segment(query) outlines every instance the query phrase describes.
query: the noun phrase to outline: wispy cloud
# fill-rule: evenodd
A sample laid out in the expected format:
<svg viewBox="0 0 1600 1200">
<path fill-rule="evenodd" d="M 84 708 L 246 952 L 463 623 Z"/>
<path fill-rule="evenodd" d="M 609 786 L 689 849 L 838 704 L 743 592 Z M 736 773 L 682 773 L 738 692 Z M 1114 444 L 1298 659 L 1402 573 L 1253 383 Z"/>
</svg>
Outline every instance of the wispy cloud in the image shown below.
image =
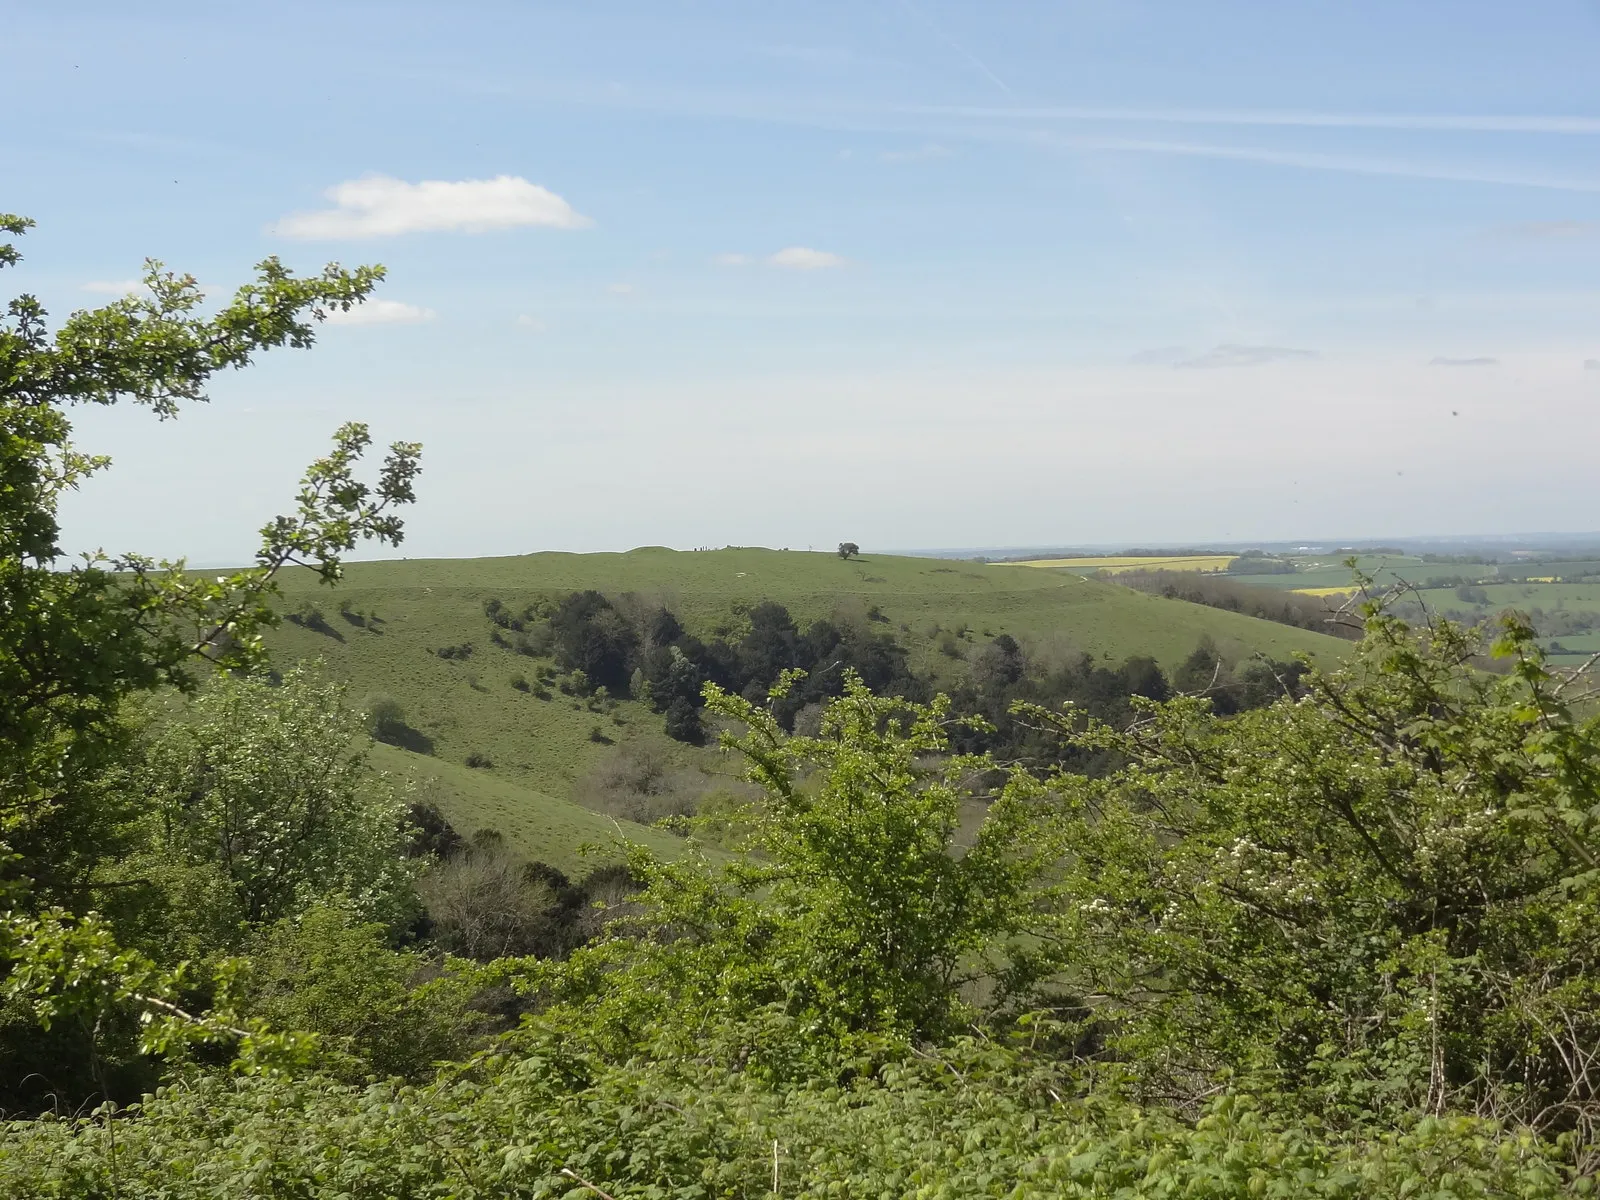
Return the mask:
<svg viewBox="0 0 1600 1200">
<path fill-rule="evenodd" d="M 81 285 L 82 290 L 87 292 L 106 295 L 121 296 L 143 292 L 146 288 L 141 280 L 122 280 L 120 281 L 90 281 Z"/>
<path fill-rule="evenodd" d="M 929 143 L 914 149 L 884 151 L 879 156 L 881 161 L 889 163 L 906 163 L 932 160 L 950 157 L 954 153 L 948 147 L 935 143 Z"/>
<path fill-rule="evenodd" d="M 326 320 L 329 324 L 359 326 L 386 324 L 416 324 L 433 319 L 436 314 L 433 310 L 422 307 L 388 299 L 367 300 L 347 311 L 334 310 L 327 313 Z"/>
<path fill-rule="evenodd" d="M 1600 371 L 1600 359 L 1585 359 L 1584 368 L 1591 371 Z"/>
<path fill-rule="evenodd" d="M 1490 356 L 1460 357 L 1437 356 L 1430 360 L 1430 366 L 1451 367 L 1485 367 L 1498 365 L 1499 359 Z"/>
<path fill-rule="evenodd" d="M 799 270 L 813 270 L 837 268 L 846 266 L 846 259 L 837 254 L 806 247 L 795 246 L 783 249 L 770 256 L 767 261 L 773 266 L 786 269 Z"/>
<path fill-rule="evenodd" d="M 1048 133 L 1018 133 L 1018 140 L 1077 151 L 1116 151 L 1217 159 L 1347 173 L 1487 184 L 1591 193 L 1600 191 L 1600 178 L 1583 179 L 1531 174 L 1495 168 L 1349 156 L 1248 147 L 1121 138 L 1056 135 Z"/>
<path fill-rule="evenodd" d="M 607 291 L 613 295 L 624 296 L 632 295 L 635 290 L 633 283 L 619 281 L 611 283 L 607 287 Z"/>
<path fill-rule="evenodd" d="M 340 183 L 325 193 L 335 206 L 329 209 L 292 214 L 279 221 L 272 232 L 295 239 L 361 238 L 444 231 L 476 233 L 530 226 L 577 229 L 593 223 L 558 195 L 523 178 L 503 175 L 490 179 L 450 181 L 428 180 L 412 183 L 384 176 L 372 176 Z"/>
<path fill-rule="evenodd" d="M 533 333 L 542 333 L 546 331 L 546 325 L 544 321 L 534 316 L 527 314 L 519 314 L 514 323 L 516 327 Z"/>
<path fill-rule="evenodd" d="M 1133 365 L 1150 366 L 1176 366 L 1192 358 L 1194 353 L 1187 347 L 1174 346 L 1142 350 L 1130 356 L 1128 361 Z"/>
<path fill-rule="evenodd" d="M 1546 241 L 1567 241 L 1600 236 L 1600 221 L 1578 220 L 1546 220 L 1520 223 L 1501 227 L 1498 232 L 1513 237 Z"/>
<path fill-rule="evenodd" d="M 1290 361 L 1303 361 L 1318 358 L 1318 353 L 1312 350 L 1264 345 L 1219 344 L 1203 354 L 1176 362 L 1172 365 L 1181 368 L 1214 368 L 1243 367 Z"/>
<path fill-rule="evenodd" d="M 1560 134 L 1575 135 L 1600 134 L 1600 117 L 1587 116 L 1341 112 L 1296 110 L 1148 109 L 1085 107 L 1045 107 L 933 106 L 900 106 L 897 111 L 914 114 L 1002 120 L 1135 123 L 1260 127 L 1288 127 Z"/>
<path fill-rule="evenodd" d="M 714 256 L 713 261 L 716 265 L 728 267 L 740 267 L 752 264 L 754 260 L 750 255 L 741 253 L 722 253 Z"/>
</svg>

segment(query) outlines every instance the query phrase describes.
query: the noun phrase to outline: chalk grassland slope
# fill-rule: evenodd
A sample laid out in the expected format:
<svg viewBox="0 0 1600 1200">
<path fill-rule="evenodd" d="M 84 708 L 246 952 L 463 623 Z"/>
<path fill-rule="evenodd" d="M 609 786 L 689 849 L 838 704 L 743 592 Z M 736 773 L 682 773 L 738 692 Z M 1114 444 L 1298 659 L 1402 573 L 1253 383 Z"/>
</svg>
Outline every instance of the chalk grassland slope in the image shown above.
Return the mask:
<svg viewBox="0 0 1600 1200">
<path fill-rule="evenodd" d="M 661 736 L 662 719 L 634 702 L 622 702 L 613 713 L 597 713 L 558 691 L 545 700 L 511 686 L 518 675 L 531 680 L 540 662 L 491 645 L 483 603 L 495 597 L 516 608 L 534 599 L 592 587 L 614 597 L 629 592 L 671 608 L 692 632 L 740 637 L 741 610 L 766 599 L 785 603 L 801 625 L 825 615 L 870 621 L 908 647 L 914 668 L 948 680 L 966 668 L 938 648 L 949 632 L 966 630 L 956 649 L 968 655 L 992 636 L 1007 632 L 1043 654 L 1088 652 L 1105 661 L 1146 653 L 1173 667 L 1209 637 L 1226 656 L 1243 657 L 1259 651 L 1284 659 L 1297 650 L 1336 656 L 1345 646 L 1335 639 L 1210 608 L 1155 597 L 1063 572 L 1007 569 L 944 560 L 875 556 L 843 562 L 836 555 L 752 549 L 687 553 L 651 548 L 620 554 L 545 554 L 491 559 L 394 561 L 351 565 L 338 589 L 320 588 L 310 572 L 290 573 L 283 582 L 289 610 L 308 599 L 321 607 L 328 629 L 320 632 L 286 623 L 271 635 L 271 648 L 280 663 L 320 656 L 329 674 L 348 681 L 357 699 L 372 692 L 392 695 L 437 757 L 460 764 L 473 754 L 493 764 L 488 773 L 554 797 L 566 797 L 614 744 Z M 466 643 L 474 647 L 465 659 L 441 659 L 434 651 Z M 669 744 L 687 762 L 711 763 L 715 755 Z"/>
<path fill-rule="evenodd" d="M 1065 570 L 1080 573 L 1100 572 L 1114 574 L 1120 571 L 1141 570 L 1220 572 L 1226 569 L 1235 556 L 1223 555 L 1154 556 L 1115 556 L 1045 559 L 993 564 L 1004 567 L 1022 567 Z"/>
<path fill-rule="evenodd" d="M 597 863 L 617 859 L 623 840 L 643 844 L 668 857 L 680 853 L 685 843 L 670 833 L 598 813 L 573 802 L 541 793 L 482 771 L 380 744 L 373 748 L 373 763 L 378 769 L 416 781 L 420 795 L 437 806 L 465 837 L 485 828 L 501 832 L 512 848 L 528 858 L 545 861 L 574 876 Z"/>
</svg>

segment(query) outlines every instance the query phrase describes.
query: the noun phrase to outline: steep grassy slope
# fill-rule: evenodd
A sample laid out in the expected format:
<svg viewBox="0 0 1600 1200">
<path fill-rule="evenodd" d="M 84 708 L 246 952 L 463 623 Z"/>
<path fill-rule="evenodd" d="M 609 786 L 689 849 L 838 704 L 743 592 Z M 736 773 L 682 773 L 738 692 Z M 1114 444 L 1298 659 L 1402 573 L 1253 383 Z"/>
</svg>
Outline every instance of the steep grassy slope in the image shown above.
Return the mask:
<svg viewBox="0 0 1600 1200">
<path fill-rule="evenodd" d="M 669 606 L 694 633 L 738 635 L 741 611 L 765 599 L 785 603 L 800 623 L 834 614 L 873 622 L 909 647 L 915 668 L 949 680 L 965 665 L 938 650 L 948 631 L 966 631 L 955 647 L 965 654 L 1004 631 L 1043 655 L 1085 651 L 1114 662 L 1141 653 L 1173 666 L 1208 636 L 1226 656 L 1241 657 L 1259 651 L 1286 658 L 1294 649 L 1336 655 L 1344 645 L 1331 638 L 1208 608 L 1155 597 L 1068 573 L 917 558 L 872 556 L 846 562 L 834 555 L 752 549 L 692 552 L 648 548 L 621 554 L 547 554 L 476 560 L 406 560 L 352 565 L 338 590 L 321 589 L 308 571 L 284 580 L 289 608 L 309 599 L 320 605 L 328 627 L 325 632 L 285 624 L 271 639 L 279 662 L 320 655 L 330 673 L 349 681 L 356 696 L 385 692 L 401 702 L 408 722 L 427 738 L 435 755 L 454 764 L 480 754 L 494 765 L 472 777 L 493 776 L 564 798 L 614 743 L 660 735 L 661 718 L 628 701 L 611 713 L 597 713 L 559 692 L 546 701 L 512 688 L 516 675 L 532 676 L 537 662 L 491 645 L 482 605 L 492 597 L 517 607 L 537 597 L 591 587 L 613 596 L 631 592 Z M 711 764 L 715 755 L 673 745 L 681 761 Z M 437 648 L 473 643 L 465 660 L 441 660 Z M 356 614 L 377 614 L 373 623 L 342 617 L 341 602 Z"/>
<path fill-rule="evenodd" d="M 620 840 L 641 843 L 668 857 L 679 852 L 685 843 L 670 833 L 603 815 L 568 800 L 552 797 L 482 771 L 380 744 L 373 748 L 372 761 L 377 769 L 417 780 L 424 795 L 439 807 L 454 827 L 466 837 L 482 829 L 497 829 L 520 855 L 553 864 L 572 876 L 581 875 L 592 865 L 617 858 Z"/>
</svg>

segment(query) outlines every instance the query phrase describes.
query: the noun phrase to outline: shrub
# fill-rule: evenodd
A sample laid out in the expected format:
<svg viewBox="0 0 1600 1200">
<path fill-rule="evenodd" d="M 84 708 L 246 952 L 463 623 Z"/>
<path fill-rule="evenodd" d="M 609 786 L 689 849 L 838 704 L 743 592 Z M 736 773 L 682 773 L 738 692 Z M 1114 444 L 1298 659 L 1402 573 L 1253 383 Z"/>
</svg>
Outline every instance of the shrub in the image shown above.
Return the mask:
<svg viewBox="0 0 1600 1200">
<path fill-rule="evenodd" d="M 687 817 L 696 811 L 700 798 L 714 786 L 714 780 L 700 771 L 676 765 L 671 749 L 657 741 L 637 740 L 617 747 L 600 760 L 577 785 L 573 795 L 583 806 L 614 816 L 647 824 L 669 818 Z"/>
<path fill-rule="evenodd" d="M 404 919 L 410 895 L 404 798 L 368 768 L 360 720 L 340 686 L 318 682 L 307 669 L 296 668 L 275 688 L 254 679 L 223 678 L 192 701 L 184 719 L 157 733 L 132 781 L 157 823 L 151 852 L 168 863 L 213 864 L 225 876 L 237 919 L 246 927 L 276 921 L 329 894 L 343 894 L 361 900 L 363 918 L 397 922 Z"/>
<path fill-rule="evenodd" d="M 405 724 L 403 707 L 392 695 L 385 693 L 373 693 L 366 697 L 361 706 L 367 717 L 372 736 L 378 741 L 388 741 L 387 734 Z"/>
<path fill-rule="evenodd" d="M 368 730 L 373 740 L 421 754 L 433 754 L 433 740 L 407 723 L 403 708 L 393 696 L 386 693 L 373 693 L 364 700 L 361 707 L 366 716 Z"/>
<path fill-rule="evenodd" d="M 668 737 L 681 742 L 697 745 L 704 743 L 705 734 L 699 709 L 681 697 L 674 700 L 667 709 L 665 715 L 664 730 Z"/>
<path fill-rule="evenodd" d="M 446 974 L 415 987 L 425 964 L 421 956 L 391 951 L 383 925 L 362 922 L 337 903 L 318 905 L 267 930 L 252 948 L 251 968 L 241 1009 L 278 1027 L 317 1033 L 323 1037 L 324 1069 L 347 1081 L 358 1082 L 369 1073 L 420 1080 L 430 1076 L 436 1061 L 460 1056 L 466 1051 L 472 1018 L 467 1007 L 475 988 Z"/>
</svg>

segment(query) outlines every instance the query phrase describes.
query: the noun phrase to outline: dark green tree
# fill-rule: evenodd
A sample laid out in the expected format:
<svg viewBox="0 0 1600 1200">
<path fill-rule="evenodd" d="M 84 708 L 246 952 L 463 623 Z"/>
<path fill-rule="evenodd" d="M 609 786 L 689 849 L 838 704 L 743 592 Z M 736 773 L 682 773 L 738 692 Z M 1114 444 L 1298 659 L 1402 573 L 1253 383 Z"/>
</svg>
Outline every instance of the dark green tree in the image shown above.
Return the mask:
<svg viewBox="0 0 1600 1200">
<path fill-rule="evenodd" d="M 694 744 L 699 744 L 704 741 L 705 736 L 699 709 L 690 700 L 680 697 L 673 700 L 666 709 L 664 730 L 667 736 L 679 741 Z"/>
<path fill-rule="evenodd" d="M 582 672 L 591 686 L 602 686 L 619 693 L 627 690 L 638 639 L 636 631 L 601 592 L 590 590 L 567 595 L 550 619 L 556 659 L 564 670 Z"/>
</svg>

